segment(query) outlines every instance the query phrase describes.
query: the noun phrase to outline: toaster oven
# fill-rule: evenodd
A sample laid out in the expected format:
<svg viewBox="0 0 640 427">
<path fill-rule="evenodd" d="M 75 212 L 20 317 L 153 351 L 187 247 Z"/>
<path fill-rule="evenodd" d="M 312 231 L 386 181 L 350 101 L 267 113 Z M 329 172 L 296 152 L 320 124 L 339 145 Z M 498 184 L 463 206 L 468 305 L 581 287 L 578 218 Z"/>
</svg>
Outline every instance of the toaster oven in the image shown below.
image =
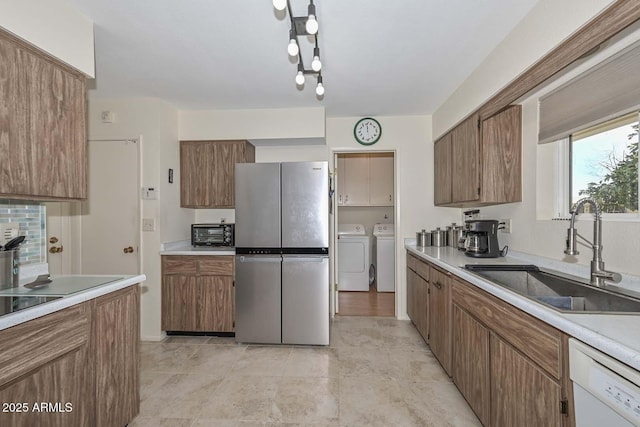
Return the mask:
<svg viewBox="0 0 640 427">
<path fill-rule="evenodd" d="M 206 224 L 191 224 L 191 243 L 193 247 L 204 246 L 227 247 L 234 247 L 234 224 L 224 223 L 208 223 Z"/>
</svg>

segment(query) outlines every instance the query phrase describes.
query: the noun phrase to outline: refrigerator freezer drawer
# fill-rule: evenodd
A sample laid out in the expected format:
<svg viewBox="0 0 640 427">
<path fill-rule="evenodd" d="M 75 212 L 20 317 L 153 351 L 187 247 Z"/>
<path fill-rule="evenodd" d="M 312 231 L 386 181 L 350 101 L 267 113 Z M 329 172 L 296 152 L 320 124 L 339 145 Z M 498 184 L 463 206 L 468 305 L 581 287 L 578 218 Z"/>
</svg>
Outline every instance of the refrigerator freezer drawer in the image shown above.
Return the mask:
<svg viewBox="0 0 640 427">
<path fill-rule="evenodd" d="M 329 300 L 330 296 L 329 287 L 329 258 L 324 256 L 292 256 L 283 256 L 282 271 L 282 341 L 286 344 L 315 345 L 329 345 Z"/>
<path fill-rule="evenodd" d="M 236 324 L 235 329 L 237 342 L 254 343 L 281 343 L 281 286 L 282 258 L 278 256 L 236 256 Z"/>
</svg>

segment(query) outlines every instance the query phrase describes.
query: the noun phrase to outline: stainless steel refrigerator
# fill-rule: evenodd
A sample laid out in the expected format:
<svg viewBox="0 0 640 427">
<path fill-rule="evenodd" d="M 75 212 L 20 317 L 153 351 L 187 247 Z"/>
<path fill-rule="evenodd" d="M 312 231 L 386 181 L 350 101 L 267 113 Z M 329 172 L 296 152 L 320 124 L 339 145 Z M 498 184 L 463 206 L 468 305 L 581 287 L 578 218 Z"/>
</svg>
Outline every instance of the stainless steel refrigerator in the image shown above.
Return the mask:
<svg viewBox="0 0 640 427">
<path fill-rule="evenodd" d="M 237 164 L 235 174 L 236 314 L 236 341 L 248 343 L 272 343 L 318 345 L 329 345 L 329 300 L 330 296 L 328 247 L 329 243 L 329 190 L 327 162 L 293 162 L 289 163 L 267 163 Z"/>
</svg>

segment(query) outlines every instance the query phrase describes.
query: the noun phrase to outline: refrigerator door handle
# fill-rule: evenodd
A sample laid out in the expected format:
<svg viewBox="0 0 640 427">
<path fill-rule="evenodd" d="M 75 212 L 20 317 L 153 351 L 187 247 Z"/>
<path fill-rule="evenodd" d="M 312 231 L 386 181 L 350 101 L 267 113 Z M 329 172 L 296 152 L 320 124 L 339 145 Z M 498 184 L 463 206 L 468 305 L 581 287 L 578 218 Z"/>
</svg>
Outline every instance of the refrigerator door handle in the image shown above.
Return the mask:
<svg viewBox="0 0 640 427">
<path fill-rule="evenodd" d="M 264 255 L 250 256 L 242 255 L 240 256 L 236 256 L 237 261 L 241 263 L 250 262 L 260 262 L 264 263 L 273 262 L 281 262 L 283 258 L 279 255 Z"/>
<path fill-rule="evenodd" d="M 324 256 L 311 257 L 305 256 L 284 256 L 283 258 L 283 262 L 314 262 L 321 263 L 326 261 L 324 260 L 328 260 L 328 257 Z"/>
</svg>

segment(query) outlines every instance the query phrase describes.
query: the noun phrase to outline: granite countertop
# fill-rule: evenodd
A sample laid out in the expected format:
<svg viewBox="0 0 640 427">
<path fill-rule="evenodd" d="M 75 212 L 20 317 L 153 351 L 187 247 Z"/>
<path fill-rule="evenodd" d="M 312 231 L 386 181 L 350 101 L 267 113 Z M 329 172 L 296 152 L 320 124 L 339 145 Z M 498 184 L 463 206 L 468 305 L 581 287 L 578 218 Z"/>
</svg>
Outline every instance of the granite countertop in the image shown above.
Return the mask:
<svg viewBox="0 0 640 427">
<path fill-rule="evenodd" d="M 190 240 L 182 240 L 184 241 L 169 242 L 161 245 L 160 255 L 185 255 L 189 256 L 198 255 L 207 255 L 220 256 L 224 255 L 231 256 L 235 255 L 235 247 L 192 247 Z"/>
<path fill-rule="evenodd" d="M 404 245 L 409 252 L 423 259 L 450 271 L 460 278 L 475 285 L 493 295 L 593 347 L 640 371 L 640 314 L 590 314 L 562 313 L 525 297 L 473 274 L 463 268 L 464 264 L 535 264 L 541 267 L 550 268 L 563 272 L 576 275 L 576 267 L 569 265 L 565 268 L 558 262 L 539 257 L 515 255 L 498 258 L 473 258 L 465 256 L 463 252 L 451 247 L 419 247 L 410 242 Z M 627 287 L 635 290 L 638 278 L 624 277 L 623 284 Z"/>
<path fill-rule="evenodd" d="M 90 276 L 76 275 L 51 277 L 52 282 L 45 287 L 38 289 L 28 289 L 22 285 L 16 288 L 4 289 L 0 291 L 0 296 L 7 300 L 11 297 L 58 297 L 58 299 L 40 304 L 11 313 L 0 316 L 0 331 L 27 321 L 50 314 L 63 309 L 113 292 L 131 286 L 138 284 L 146 280 L 146 275 L 142 275 L 118 276 Z"/>
</svg>

